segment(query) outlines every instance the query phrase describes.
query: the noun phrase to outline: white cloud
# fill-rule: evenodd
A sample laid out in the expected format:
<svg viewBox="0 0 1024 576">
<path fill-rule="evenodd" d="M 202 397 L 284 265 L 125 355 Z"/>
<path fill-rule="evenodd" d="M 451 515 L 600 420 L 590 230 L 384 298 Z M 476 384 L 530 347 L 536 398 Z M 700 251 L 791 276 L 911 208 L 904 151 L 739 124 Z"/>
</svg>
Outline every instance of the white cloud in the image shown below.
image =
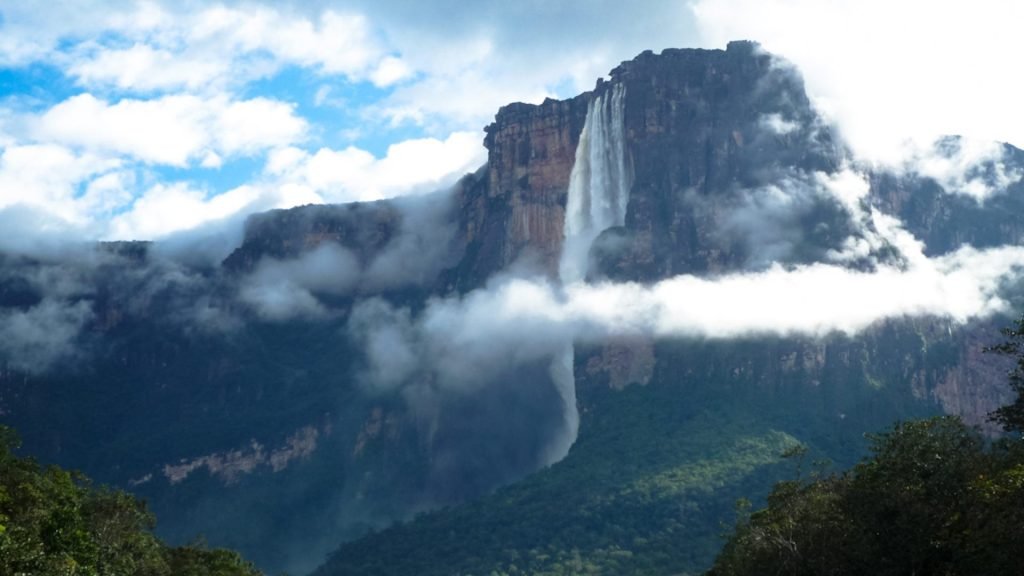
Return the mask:
<svg viewBox="0 0 1024 576">
<path fill-rule="evenodd" d="M 184 89 L 201 90 L 239 84 L 270 75 L 283 66 L 293 65 L 311 69 L 323 75 L 339 75 L 355 81 L 370 80 L 381 86 L 390 85 L 410 75 L 412 71 L 400 57 L 387 51 L 377 37 L 373 27 L 364 15 L 327 9 L 315 14 L 307 14 L 287 7 L 253 4 L 234 6 L 221 4 L 196 8 L 145 3 L 125 12 L 116 12 L 106 20 L 104 30 L 117 41 L 83 42 L 73 50 L 68 72 L 86 86 L 113 86 L 123 90 L 147 91 Z M 125 39 L 134 44 L 124 48 Z"/>
<path fill-rule="evenodd" d="M 209 59 L 175 54 L 168 50 L 155 48 L 145 44 L 136 44 L 128 48 L 102 49 L 90 58 L 73 63 L 67 72 L 86 85 L 110 84 L 120 89 L 153 90 L 183 88 L 194 90 L 202 88 L 228 73 L 229 61 L 218 59 Z"/>
<path fill-rule="evenodd" d="M 306 121 L 295 115 L 292 106 L 281 102 L 264 98 L 252 99 L 221 104 L 216 115 L 210 123 L 211 137 L 218 149 L 225 154 L 250 153 L 266 148 L 281 146 L 301 140 L 307 129 Z"/>
<path fill-rule="evenodd" d="M 1006 311 L 1007 305 L 998 293 L 1001 281 L 1018 276 L 1024 264 L 1024 247 L 1005 247 L 982 251 L 969 248 L 933 260 L 926 259 L 907 269 L 884 267 L 875 272 L 862 272 L 838 266 L 819 264 L 786 269 L 777 266 L 759 273 L 737 273 L 715 278 L 682 275 L 650 285 L 632 283 L 572 284 L 562 288 L 548 281 L 514 278 L 460 297 L 433 301 L 415 322 L 400 314 L 401 322 L 387 321 L 390 314 L 380 314 L 381 303 L 371 301 L 353 315 L 352 331 L 359 341 L 372 343 L 377 332 L 386 334 L 390 348 L 367 347 L 369 384 L 392 388 L 398 383 L 389 363 L 393 354 L 403 358 L 416 358 L 420 365 L 402 370 L 402 374 L 442 374 L 436 381 L 448 386 L 469 387 L 485 384 L 488 371 L 500 366 L 547 359 L 574 340 L 600 341 L 608 337 L 685 338 L 737 338 L 767 335 L 819 337 L 834 333 L 856 334 L 878 323 L 905 317 L 938 317 L 958 324 Z M 366 315 L 370 310 L 378 321 L 368 323 Z M 390 375 L 379 383 L 372 381 L 376 375 Z"/>
<path fill-rule="evenodd" d="M 224 219 L 241 211 L 256 202 L 261 195 L 253 188 L 243 187 L 209 198 L 203 192 L 189 188 L 185 183 L 170 185 L 156 185 L 133 202 L 130 210 L 113 218 L 109 226 L 109 238 L 127 240 L 160 238 L 174 232 L 190 229 L 212 220 Z"/>
<path fill-rule="evenodd" d="M 720 47 L 732 39 L 758 40 L 767 50 L 791 60 L 798 66 L 817 105 L 839 122 L 845 136 L 861 157 L 898 167 L 906 157 L 905 141 L 910 139 L 923 148 L 942 135 L 961 135 L 980 140 L 998 140 L 1024 147 L 1024 116 L 1018 113 L 1020 100 L 1024 99 L 1024 77 L 1013 72 L 1011 55 L 1019 53 L 1017 24 L 1024 20 L 1024 4 L 997 0 L 966 2 L 911 0 L 895 2 L 884 0 L 695 0 L 693 9 L 706 45 Z"/>
<path fill-rule="evenodd" d="M 38 116 L 30 135 L 37 140 L 96 151 L 126 155 L 148 163 L 178 166 L 187 166 L 191 161 L 208 157 L 209 152 L 226 156 L 253 153 L 266 148 L 286 145 L 301 140 L 307 130 L 306 122 L 295 115 L 292 105 L 264 98 L 236 101 L 224 96 L 206 98 L 190 95 L 171 95 L 149 100 L 125 99 L 112 104 L 88 94 L 80 94 L 60 103 Z"/>
<path fill-rule="evenodd" d="M 779 113 L 774 113 L 762 116 L 759 123 L 763 129 L 767 129 L 779 135 L 785 135 L 790 133 L 799 128 L 799 124 L 795 122 L 785 120 Z"/>
<path fill-rule="evenodd" d="M 364 201 L 437 190 L 478 167 L 486 160 L 479 133 L 456 132 L 441 140 L 431 138 L 407 140 L 390 146 L 385 157 L 379 158 L 364 150 L 354 147 L 338 150 L 323 148 L 312 154 L 293 148 L 280 149 L 270 155 L 267 165 L 268 174 L 294 186 L 305 187 L 320 194 L 330 202 Z"/>
<path fill-rule="evenodd" d="M 380 87 L 385 87 L 394 84 L 411 76 L 414 73 L 407 63 L 398 58 L 389 56 L 382 60 L 370 77 L 373 83 Z"/>
<path fill-rule="evenodd" d="M 130 207 L 107 222 L 103 236 L 106 240 L 146 240 L 164 238 L 180 232 L 193 230 L 205 225 L 235 220 L 256 212 L 280 208 L 288 208 L 301 205 L 323 203 L 323 198 L 309 190 L 297 187 L 284 187 L 263 183 L 241 186 L 215 195 L 193 188 L 187 182 L 171 184 L 157 184 L 140 195 L 131 203 Z"/>
<path fill-rule="evenodd" d="M 1006 189 L 1024 178 L 1024 172 L 1018 167 L 1009 167 L 1006 163 L 1006 147 L 998 142 L 959 138 L 951 140 L 941 140 L 926 148 L 908 148 L 903 171 L 934 179 L 947 193 L 967 195 L 981 201 Z"/>
<path fill-rule="evenodd" d="M 382 29 L 391 50 L 401 55 L 405 63 L 416 73 L 371 110 L 391 122 L 419 124 L 432 133 L 477 129 L 489 122 L 499 107 L 515 101 L 539 103 L 546 97 L 571 97 L 582 91 L 592 89 L 598 77 L 603 76 L 622 61 L 633 58 L 643 50 L 693 45 L 692 17 L 683 2 L 659 0 L 625 3 L 606 0 L 592 0 L 584 7 L 560 2 L 527 4 L 489 1 L 469 3 L 448 0 L 420 3 L 354 0 L 354 4 Z"/>
<path fill-rule="evenodd" d="M 357 283 L 361 273 L 359 262 L 349 251 L 332 243 L 326 243 L 294 260 L 280 261 L 268 258 L 261 261 L 256 270 L 243 280 L 239 292 L 240 299 L 251 307 L 262 317 L 269 320 L 285 320 L 296 317 L 325 318 L 329 316 L 326 310 L 319 302 L 314 293 L 346 294 Z"/>
<path fill-rule="evenodd" d="M 111 177 L 90 188 L 83 196 L 79 194 L 79 185 L 95 177 L 109 173 L 121 166 L 121 161 L 109 157 L 87 153 L 80 155 L 65 147 L 51 144 L 9 146 L 0 151 L 0 209 L 21 205 L 44 211 L 59 219 L 75 225 L 85 225 L 89 208 L 108 206 L 109 195 L 120 193 Z"/>
</svg>

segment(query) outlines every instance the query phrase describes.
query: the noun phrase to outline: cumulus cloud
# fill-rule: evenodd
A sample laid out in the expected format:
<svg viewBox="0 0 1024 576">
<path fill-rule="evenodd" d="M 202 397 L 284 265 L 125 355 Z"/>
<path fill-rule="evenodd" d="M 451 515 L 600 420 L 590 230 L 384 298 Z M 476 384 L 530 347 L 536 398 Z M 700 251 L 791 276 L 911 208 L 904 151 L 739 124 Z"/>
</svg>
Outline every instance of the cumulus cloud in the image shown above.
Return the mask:
<svg viewBox="0 0 1024 576">
<path fill-rule="evenodd" d="M 324 75 L 338 75 L 355 81 L 368 80 L 385 87 L 412 75 L 412 69 L 397 55 L 390 52 L 372 23 L 362 14 L 330 8 L 310 11 L 287 5 L 178 3 L 154 2 L 138 3 L 58 2 L 50 7 L 70 16 L 66 19 L 46 19 L 39 11 L 5 2 L 1 5 L 7 31 L 0 45 L 0 61 L 19 66 L 35 61 L 48 61 L 67 67 L 68 74 L 86 86 L 138 91 L 222 88 L 269 76 L 285 65 L 305 67 Z"/>
<path fill-rule="evenodd" d="M 229 62 L 176 54 L 170 51 L 145 44 L 135 44 L 126 48 L 99 50 L 86 59 L 76 62 L 70 66 L 69 73 L 85 85 L 99 85 L 108 84 L 122 90 L 136 90 L 147 91 L 177 88 L 193 90 L 206 88 L 213 81 L 227 74 Z"/>
<path fill-rule="evenodd" d="M 386 155 L 379 158 L 367 151 L 353 146 L 340 150 L 323 148 L 312 154 L 293 147 L 276 150 L 269 157 L 266 170 L 269 175 L 288 185 L 315 191 L 331 202 L 365 201 L 433 191 L 452 183 L 458 178 L 475 169 L 486 160 L 479 132 L 456 132 L 441 140 L 430 138 L 406 140 L 389 146 Z"/>
<path fill-rule="evenodd" d="M 94 151 L 124 155 L 147 163 L 184 166 L 195 160 L 207 158 L 211 153 L 220 156 L 251 154 L 267 148 L 289 145 L 302 139 L 307 129 L 306 122 L 295 115 L 292 105 L 260 97 L 244 100 L 233 100 L 225 96 L 205 97 L 190 95 L 171 95 L 149 100 L 125 99 L 115 103 L 109 103 L 90 94 L 81 94 L 61 102 L 38 117 L 29 136 L 37 140 Z"/>
<path fill-rule="evenodd" d="M 381 158 L 354 146 L 341 150 L 322 148 L 313 154 L 292 146 L 280 146 L 300 137 L 306 124 L 292 115 L 291 107 L 262 99 L 205 101 L 194 97 L 167 97 L 150 101 L 130 100 L 111 105 L 84 94 L 60 104 L 39 117 L 34 133 L 38 139 L 52 143 L 9 146 L 0 150 L 0 211 L 24 204 L 50 223 L 37 229 L 40 234 L 47 230 L 103 239 L 150 240 L 214 223 L 269 209 L 330 202 L 364 201 L 437 191 L 484 163 L 484 152 L 477 133 L 455 133 L 443 140 L 429 138 L 408 140 L 392 145 Z M 263 174 L 249 183 L 221 192 L 205 189 L 200 182 L 159 182 L 140 189 L 139 185 L 152 177 L 138 178 L 138 162 L 177 165 L 214 162 L 270 146 L 277 146 L 268 156 Z"/>
<path fill-rule="evenodd" d="M 72 222 L 82 223 L 85 214 L 92 205 L 108 206 L 109 192 L 118 195 L 116 176 L 112 172 L 121 166 L 121 162 L 114 158 L 90 153 L 78 153 L 65 147 L 53 144 L 11 145 L 0 150 L 0 209 L 19 204 L 48 210 L 53 216 Z M 84 196 L 79 196 L 77 188 L 81 182 L 104 175 L 110 176 L 105 180 L 101 180 Z"/>
<path fill-rule="evenodd" d="M 808 91 L 819 108 L 836 121 L 860 157 L 898 167 L 908 155 L 907 140 L 913 142 L 912 148 L 926 147 L 941 135 L 956 134 L 984 141 L 1002 141 L 1024 147 L 1024 120 L 1016 111 L 1024 94 L 1024 84 L 1019 75 L 1008 73 L 1006 55 L 1016 54 L 1015 27 L 1024 17 L 1024 4 L 994 0 L 971 2 L 887 1 L 799 0 L 695 0 L 692 7 L 703 44 L 714 48 L 736 38 L 760 41 L 765 49 L 795 63 L 806 80 Z M 865 42 L 865 31 L 870 31 L 870 40 Z"/>
<path fill-rule="evenodd" d="M 149 240 L 163 238 L 175 233 L 194 229 L 208 223 L 227 220 L 231 217 L 274 207 L 273 201 L 258 188 L 247 186 L 240 187 L 221 194 L 210 196 L 183 183 L 171 185 L 157 184 L 133 200 L 128 208 L 110 220 L 105 237 L 110 240 Z"/>
</svg>

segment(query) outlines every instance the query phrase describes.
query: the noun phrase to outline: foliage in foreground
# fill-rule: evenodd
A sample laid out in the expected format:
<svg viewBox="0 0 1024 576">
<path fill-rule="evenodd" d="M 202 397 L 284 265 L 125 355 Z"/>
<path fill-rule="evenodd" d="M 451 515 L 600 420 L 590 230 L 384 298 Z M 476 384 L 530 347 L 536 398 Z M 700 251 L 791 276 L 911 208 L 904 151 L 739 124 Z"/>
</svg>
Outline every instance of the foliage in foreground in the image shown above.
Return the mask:
<svg viewBox="0 0 1024 576">
<path fill-rule="evenodd" d="M 1024 440 L 1009 439 L 987 446 L 979 434 L 953 416 L 898 424 L 890 431 L 872 438 L 871 456 L 846 473 L 778 483 L 769 497 L 768 506 L 740 523 L 708 575 L 731 576 L 771 574 L 804 575 L 893 575 L 922 574 L 998 576 L 1019 574 L 1024 562 L 1024 547 L 1019 546 L 1019 529 L 1024 523 Z"/>
<path fill-rule="evenodd" d="M 124 492 L 92 486 L 84 476 L 54 467 L 43 468 L 31 459 L 18 457 L 12 451 L 18 446 L 14 433 L 8 428 L 0 426 L 0 575 L 67 576 L 259 576 L 259 572 L 234 552 L 208 549 L 202 546 L 166 547 L 153 534 L 154 518 L 141 501 Z"/>
<path fill-rule="evenodd" d="M 1015 432 L 1024 432 L 1024 315 L 1017 320 L 1013 326 L 1005 328 L 1001 331 L 1006 340 L 1000 344 L 987 349 L 988 351 L 1006 355 L 1015 359 L 1015 365 L 1008 375 L 1008 382 L 1011 388 L 1016 395 L 1016 399 L 1009 404 L 998 409 L 991 414 L 991 419 L 1001 425 L 1005 430 Z"/>
</svg>

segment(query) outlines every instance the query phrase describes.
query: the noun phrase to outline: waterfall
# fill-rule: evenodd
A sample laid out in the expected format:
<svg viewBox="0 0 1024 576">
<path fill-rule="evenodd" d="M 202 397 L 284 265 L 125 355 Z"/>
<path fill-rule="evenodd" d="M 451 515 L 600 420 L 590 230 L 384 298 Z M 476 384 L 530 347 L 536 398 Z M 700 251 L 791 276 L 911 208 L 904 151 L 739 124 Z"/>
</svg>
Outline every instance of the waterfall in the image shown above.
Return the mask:
<svg viewBox="0 0 1024 576">
<path fill-rule="evenodd" d="M 588 253 L 593 242 L 601 232 L 611 227 L 623 226 L 631 183 L 631 168 L 627 161 L 624 138 L 624 85 L 617 83 L 610 92 L 597 97 L 590 103 L 584 127 L 581 133 L 570 177 L 564 227 L 565 235 L 559 273 L 563 284 L 585 280 L 588 264 Z"/>
<path fill-rule="evenodd" d="M 569 184 L 564 226 L 564 244 L 558 273 L 563 284 L 585 281 L 589 263 L 589 252 L 594 240 L 606 229 L 624 224 L 632 177 L 631 167 L 626 154 L 624 122 L 625 85 L 617 84 L 609 91 L 591 100 L 577 147 Z M 565 434 L 555 439 L 548 448 L 546 460 L 549 465 L 560 460 L 568 453 L 578 434 L 579 418 L 576 402 L 573 343 L 569 342 L 555 357 L 550 369 L 553 380 L 564 404 Z"/>
</svg>

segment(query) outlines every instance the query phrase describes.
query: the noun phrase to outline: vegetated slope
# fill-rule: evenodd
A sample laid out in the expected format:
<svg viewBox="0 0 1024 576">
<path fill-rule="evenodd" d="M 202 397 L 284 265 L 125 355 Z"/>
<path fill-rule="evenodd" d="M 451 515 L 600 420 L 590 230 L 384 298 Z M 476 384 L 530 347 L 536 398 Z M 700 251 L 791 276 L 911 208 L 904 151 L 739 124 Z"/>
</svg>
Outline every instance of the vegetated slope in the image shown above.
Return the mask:
<svg viewBox="0 0 1024 576">
<path fill-rule="evenodd" d="M 1018 575 L 1024 565 L 1024 549 L 1019 542 L 1019 530 L 1024 518 L 1024 442 L 1018 435 L 987 446 L 978 433 L 953 416 L 899 424 L 872 439 L 871 456 L 846 473 L 785 481 L 776 485 L 768 499 L 768 506 L 742 520 L 709 574 L 713 576 L 739 576 L 767 574 L 873 574 L 882 576 L 912 574 L 942 574 L 1000 576 Z"/>
<path fill-rule="evenodd" d="M 735 521 L 735 502 L 742 497 L 760 502 L 774 482 L 793 475 L 793 464 L 783 462 L 782 453 L 799 444 L 809 446 L 812 460 L 827 459 L 842 467 L 855 463 L 865 449 L 864 433 L 885 426 L 895 419 L 935 413 L 935 405 L 915 397 L 903 380 L 904 370 L 937 369 L 950 360 L 940 349 L 928 353 L 928 331 L 889 327 L 857 340 L 835 337 L 822 344 L 792 339 L 753 339 L 737 342 L 667 342 L 657 345 L 658 363 L 650 383 L 613 389 L 599 378 L 587 379 L 586 359 L 596 350 L 578 351 L 577 373 L 584 375 L 579 400 L 583 412 L 579 439 L 565 460 L 473 503 L 421 515 L 413 521 L 341 546 L 315 575 L 386 574 L 697 574 L 710 566 L 723 541 L 722 532 Z M 779 372 L 780 358 L 800 357 L 791 370 Z"/>
<path fill-rule="evenodd" d="M 212 550 L 200 545 L 167 547 L 151 533 L 155 520 L 141 501 L 125 492 L 94 486 L 84 476 L 55 467 L 42 468 L 32 460 L 16 456 L 13 452 L 18 443 L 11 429 L 0 426 L 0 574 L 44 576 L 72 575 L 177 576 L 259 576 L 259 572 L 236 553 L 223 549 Z"/>
</svg>

